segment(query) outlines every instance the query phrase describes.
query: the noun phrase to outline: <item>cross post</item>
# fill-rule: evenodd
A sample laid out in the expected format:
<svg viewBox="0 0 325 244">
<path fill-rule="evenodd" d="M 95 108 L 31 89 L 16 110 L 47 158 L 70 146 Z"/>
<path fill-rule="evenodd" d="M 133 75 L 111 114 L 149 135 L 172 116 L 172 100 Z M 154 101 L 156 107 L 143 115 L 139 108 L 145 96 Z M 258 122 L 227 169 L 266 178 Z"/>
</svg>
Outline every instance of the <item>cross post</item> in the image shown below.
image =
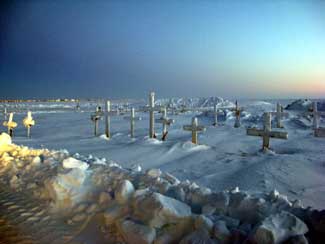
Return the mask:
<svg viewBox="0 0 325 244">
<path fill-rule="evenodd" d="M 235 103 L 236 104 L 235 111 L 235 115 L 236 119 L 235 117 L 235 122 L 234 126 L 235 128 L 239 128 L 241 126 L 241 122 L 240 121 L 242 109 L 240 108 L 239 108 L 237 99 Z"/>
<path fill-rule="evenodd" d="M 271 113 L 264 113 L 264 126 L 262 130 L 261 129 L 253 128 L 248 128 L 247 131 L 247 135 L 252 136 L 259 136 L 263 138 L 262 150 L 269 149 L 270 147 L 270 138 L 287 139 L 288 139 L 288 134 L 287 132 L 277 131 L 272 131 L 271 128 Z"/>
<path fill-rule="evenodd" d="M 325 113 L 325 112 L 319 111 L 318 112 L 317 106 L 317 102 L 313 102 L 313 107 L 312 111 L 313 119 L 313 128 L 314 130 L 319 128 L 319 117 L 323 115 L 324 117 Z"/>
<path fill-rule="evenodd" d="M 94 131 L 94 135 L 97 136 L 98 134 L 98 123 L 99 121 L 102 117 L 104 113 L 103 112 L 101 107 L 99 106 L 96 107 L 96 111 L 95 113 L 91 115 L 91 119 L 94 123 L 95 124 Z"/>
<path fill-rule="evenodd" d="M 168 126 L 170 126 L 173 122 L 174 124 L 174 120 L 173 119 L 169 119 L 167 116 L 167 109 L 165 106 L 162 110 L 162 114 L 161 118 L 155 120 L 155 122 L 160 123 L 161 123 L 163 128 L 162 129 L 162 140 L 165 141 L 167 137 L 168 132 L 167 130 Z"/>
<path fill-rule="evenodd" d="M 28 116 L 24 118 L 23 121 L 24 126 L 27 128 L 27 137 L 30 138 L 30 133 L 31 127 L 35 125 L 35 122 L 32 116 L 32 115 L 31 111 L 28 111 L 27 115 Z"/>
<path fill-rule="evenodd" d="M 283 128 L 282 120 L 280 120 L 284 117 L 288 116 L 289 114 L 287 112 L 283 112 L 283 108 L 280 103 L 277 103 L 276 112 L 271 112 L 271 115 L 275 115 L 276 116 L 277 128 Z"/>
<path fill-rule="evenodd" d="M 206 130 L 207 129 L 203 126 L 198 125 L 198 120 L 195 116 L 194 118 L 193 116 L 191 125 L 185 125 L 183 126 L 183 130 L 190 131 L 192 132 L 192 143 L 194 144 L 198 144 L 198 132 L 202 132 Z"/>
<path fill-rule="evenodd" d="M 4 126 L 8 128 L 8 133 L 11 137 L 13 136 L 13 132 L 14 128 L 18 127 L 17 126 L 17 123 L 13 121 L 13 115 L 14 115 L 12 111 L 9 115 L 9 119 L 8 121 L 4 121 L 3 123 L 3 127 Z"/>
<path fill-rule="evenodd" d="M 130 134 L 131 138 L 134 138 L 135 134 L 134 132 L 135 124 L 135 120 L 141 120 L 141 117 L 136 117 L 135 114 L 135 109 L 133 108 L 131 108 L 131 115 L 129 116 L 124 117 L 124 119 L 126 119 L 130 120 Z"/>
</svg>

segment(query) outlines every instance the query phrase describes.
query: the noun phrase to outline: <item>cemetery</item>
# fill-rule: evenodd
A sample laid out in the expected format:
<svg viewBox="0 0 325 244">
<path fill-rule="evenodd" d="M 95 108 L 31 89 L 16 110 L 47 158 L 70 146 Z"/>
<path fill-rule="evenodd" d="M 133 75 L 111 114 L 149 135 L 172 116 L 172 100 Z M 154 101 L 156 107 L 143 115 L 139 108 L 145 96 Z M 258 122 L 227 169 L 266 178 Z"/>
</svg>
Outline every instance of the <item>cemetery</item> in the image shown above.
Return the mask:
<svg viewBox="0 0 325 244">
<path fill-rule="evenodd" d="M 129 103 L 125 106 L 106 99 L 90 102 L 71 103 L 68 108 L 57 107 L 53 113 L 52 107 L 47 114 L 28 103 L 12 104 L 0 104 L 3 114 L 3 132 L 0 137 L 0 179 L 2 213 L 18 223 L 29 232 L 34 232 L 45 243 L 67 243 L 86 238 L 93 231 L 102 239 L 96 243 L 195 243 L 200 240 L 208 243 L 280 243 L 286 240 L 292 243 L 305 243 L 324 238 L 321 225 L 325 200 L 324 153 L 325 147 L 323 111 L 318 109 L 324 101 L 309 101 L 308 106 L 298 101 L 283 101 L 283 106 L 276 100 L 268 102 L 250 101 L 231 102 L 220 98 L 192 99 L 192 104 L 174 103 L 172 99 L 155 99 L 155 93 L 150 92 L 145 103 Z M 100 217 L 104 221 L 99 229 L 91 227 Z M 283 109 L 284 104 L 288 108 L 295 103 L 295 109 Z M 42 236 L 42 232 L 53 232 L 53 235 Z M 9 230 L 8 239 L 12 238 Z M 40 202 L 44 206 L 39 209 Z"/>
<path fill-rule="evenodd" d="M 228 0 L 183 1 L 72 0 L 68 1 L 38 0 L 2 0 L 0 7 L 0 244 L 325 244 L 325 0 L 246 1 Z"/>
</svg>

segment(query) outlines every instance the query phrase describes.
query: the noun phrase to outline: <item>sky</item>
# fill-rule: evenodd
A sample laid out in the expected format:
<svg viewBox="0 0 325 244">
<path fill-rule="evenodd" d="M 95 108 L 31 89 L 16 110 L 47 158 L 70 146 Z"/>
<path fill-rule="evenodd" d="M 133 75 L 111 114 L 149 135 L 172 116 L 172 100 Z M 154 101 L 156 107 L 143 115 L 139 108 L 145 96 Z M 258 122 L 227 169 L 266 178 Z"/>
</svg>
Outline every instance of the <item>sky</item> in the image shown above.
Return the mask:
<svg viewBox="0 0 325 244">
<path fill-rule="evenodd" d="M 80 1 L 76 0 L 58 1 L 43 0 L 17 1 L 12 0 L 0 2 L 0 99 L 33 98 L 56 98 L 60 97 L 83 98 L 145 98 L 150 91 L 155 91 L 158 97 L 193 97 L 218 96 L 228 98 L 296 98 L 303 97 L 320 98 L 325 97 L 325 1 L 282 1 L 278 0 L 270 1 L 186 0 L 110 1 Z"/>
</svg>

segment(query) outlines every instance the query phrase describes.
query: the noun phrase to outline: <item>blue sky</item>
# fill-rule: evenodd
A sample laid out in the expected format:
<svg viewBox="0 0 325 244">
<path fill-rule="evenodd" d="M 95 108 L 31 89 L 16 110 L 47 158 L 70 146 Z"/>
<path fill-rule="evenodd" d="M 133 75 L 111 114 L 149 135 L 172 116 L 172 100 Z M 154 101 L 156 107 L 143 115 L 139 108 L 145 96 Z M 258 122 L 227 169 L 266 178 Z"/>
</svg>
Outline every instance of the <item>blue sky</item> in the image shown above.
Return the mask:
<svg viewBox="0 0 325 244">
<path fill-rule="evenodd" d="M 145 97 L 149 90 L 155 90 L 159 96 L 220 96 L 230 98 L 264 98 L 325 97 L 325 1 L 169 1 L 38 1 L 10 1 L 2 6 L 0 18 L 0 98 L 94 97 L 133 98 Z"/>
</svg>

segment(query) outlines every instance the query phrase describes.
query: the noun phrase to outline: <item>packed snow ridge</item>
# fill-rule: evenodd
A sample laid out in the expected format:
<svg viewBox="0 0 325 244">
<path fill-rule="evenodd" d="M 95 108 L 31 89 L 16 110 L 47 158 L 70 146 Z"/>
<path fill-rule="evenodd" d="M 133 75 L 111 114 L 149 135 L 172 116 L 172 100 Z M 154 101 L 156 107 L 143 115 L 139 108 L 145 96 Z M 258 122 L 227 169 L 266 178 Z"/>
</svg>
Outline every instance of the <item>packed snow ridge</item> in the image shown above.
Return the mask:
<svg viewBox="0 0 325 244">
<path fill-rule="evenodd" d="M 71 155 L 66 151 L 51 151 L 47 149 L 33 149 L 13 144 L 10 137 L 3 132 L 0 136 L 0 184 L 10 187 L 12 191 L 29 193 L 37 201 L 47 203 L 51 208 L 53 213 L 63 218 L 69 223 L 83 222 L 90 216 L 100 216 L 105 220 L 102 227 L 108 243 L 203 243 L 309 243 L 325 243 L 325 210 L 321 211 L 303 207 L 299 200 L 290 201 L 287 197 L 274 190 L 269 193 L 249 194 L 237 188 L 220 192 L 215 192 L 208 188 L 200 187 L 196 184 L 187 180 L 182 182 L 172 175 L 157 169 L 150 169 L 144 172 L 138 167 L 134 169 L 124 169 L 115 163 L 92 157 L 85 157 L 78 154 Z"/>
</svg>

